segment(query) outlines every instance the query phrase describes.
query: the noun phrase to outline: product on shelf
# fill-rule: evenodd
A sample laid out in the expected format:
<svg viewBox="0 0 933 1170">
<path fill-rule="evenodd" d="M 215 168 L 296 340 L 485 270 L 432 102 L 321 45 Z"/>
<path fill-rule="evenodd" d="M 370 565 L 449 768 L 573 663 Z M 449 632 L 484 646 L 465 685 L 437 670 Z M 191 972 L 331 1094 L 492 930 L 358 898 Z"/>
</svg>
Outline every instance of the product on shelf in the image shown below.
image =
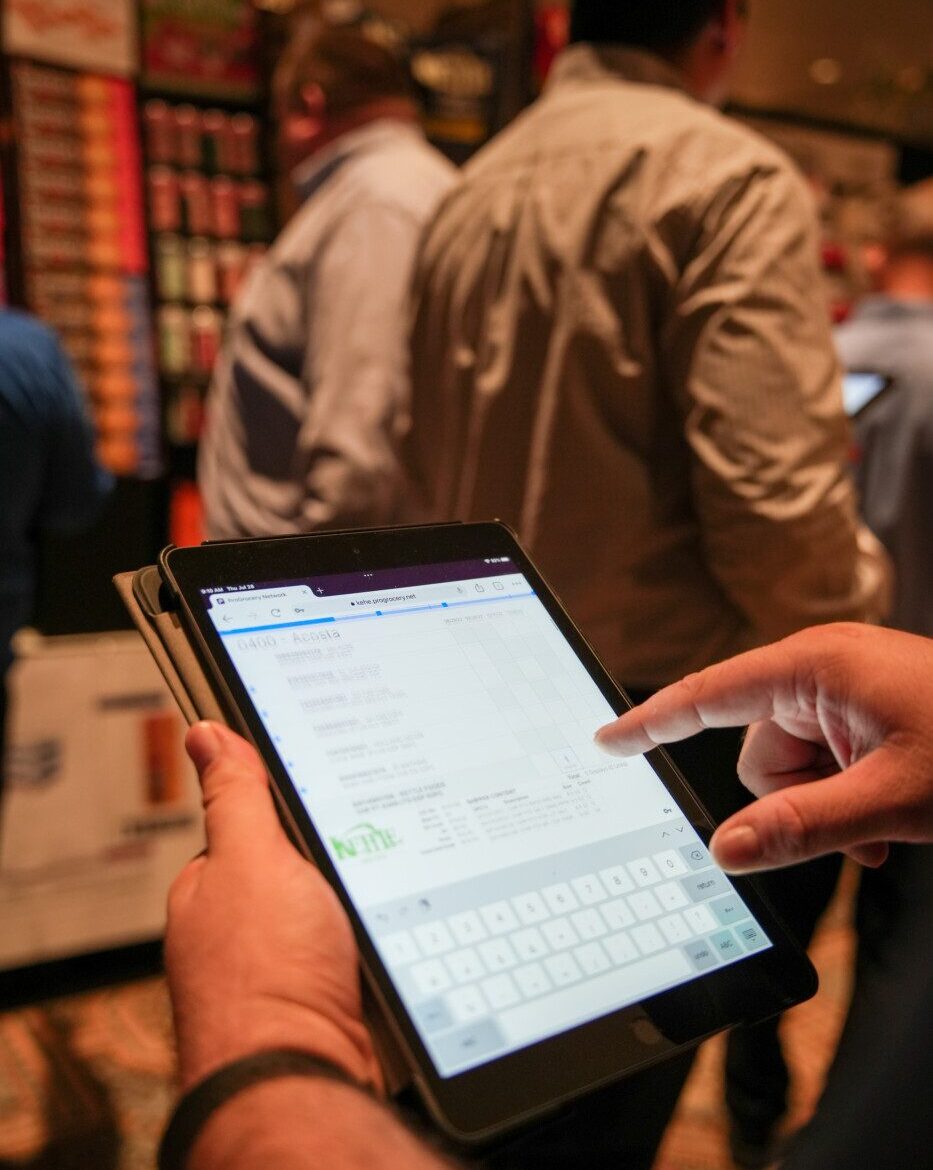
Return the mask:
<svg viewBox="0 0 933 1170">
<path fill-rule="evenodd" d="M 140 150 L 134 89 L 128 81 L 77 73 L 22 61 L 13 63 L 11 71 L 20 196 L 24 289 L 28 306 L 58 330 L 90 396 L 98 438 L 98 454 L 103 463 L 119 475 L 148 478 L 161 471 L 158 390 L 153 366 Z"/>
<path fill-rule="evenodd" d="M 270 239 L 273 231 L 270 190 L 262 179 L 258 119 L 250 112 L 203 108 L 190 101 L 173 102 L 154 97 L 144 103 L 143 120 L 147 161 L 146 176 L 157 310 L 159 367 L 162 378 L 167 438 L 172 445 L 189 446 L 197 442 L 203 421 L 203 399 L 222 339 L 226 313 Z"/>
</svg>

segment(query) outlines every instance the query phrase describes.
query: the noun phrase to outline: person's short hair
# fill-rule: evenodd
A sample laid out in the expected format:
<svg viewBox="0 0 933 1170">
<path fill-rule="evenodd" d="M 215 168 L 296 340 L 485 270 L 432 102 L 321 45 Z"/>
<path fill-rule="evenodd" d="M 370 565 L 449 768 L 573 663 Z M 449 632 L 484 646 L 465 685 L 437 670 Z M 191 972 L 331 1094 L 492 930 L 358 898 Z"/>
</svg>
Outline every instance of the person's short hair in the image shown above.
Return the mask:
<svg viewBox="0 0 933 1170">
<path fill-rule="evenodd" d="M 933 256 L 933 176 L 902 190 L 892 197 L 885 208 L 884 221 L 884 243 L 892 254 L 923 253 Z"/>
<path fill-rule="evenodd" d="M 619 44 L 636 47 L 663 54 L 679 51 L 689 46 L 708 23 L 723 12 L 725 0 L 574 0 L 571 16 L 570 42 L 588 42 L 600 44 Z"/>
<path fill-rule="evenodd" d="M 410 72 L 402 52 L 392 43 L 385 26 L 375 21 L 361 21 L 350 24 L 334 24 L 315 12 L 304 11 L 294 21 L 284 50 L 276 66 L 272 81 L 273 98 L 278 112 L 301 110 L 301 93 L 308 85 L 318 85 L 325 95 L 328 112 L 339 114 L 376 100 L 394 97 L 415 100 Z"/>
</svg>

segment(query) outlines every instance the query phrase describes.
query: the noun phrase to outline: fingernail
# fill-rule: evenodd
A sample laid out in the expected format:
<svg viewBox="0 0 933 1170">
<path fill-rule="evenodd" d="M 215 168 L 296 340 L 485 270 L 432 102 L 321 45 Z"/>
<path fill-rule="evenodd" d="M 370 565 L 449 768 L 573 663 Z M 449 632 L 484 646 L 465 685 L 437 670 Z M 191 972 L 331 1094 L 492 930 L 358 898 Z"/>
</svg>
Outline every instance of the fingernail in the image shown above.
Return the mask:
<svg viewBox="0 0 933 1170">
<path fill-rule="evenodd" d="M 713 835 L 711 842 L 713 854 L 722 867 L 726 869 L 745 868 L 761 861 L 762 857 L 761 844 L 756 830 L 748 825 L 728 828 Z"/>
<path fill-rule="evenodd" d="M 223 745 L 217 730 L 211 723 L 205 721 L 194 725 L 189 732 L 186 743 L 189 756 L 197 769 L 201 771 L 212 763 L 220 753 Z"/>
<path fill-rule="evenodd" d="M 597 730 L 594 735 L 594 741 L 598 747 L 605 751 L 613 751 L 613 745 L 611 739 L 607 738 L 613 726 L 614 725 L 610 724 L 602 727 Z"/>
</svg>

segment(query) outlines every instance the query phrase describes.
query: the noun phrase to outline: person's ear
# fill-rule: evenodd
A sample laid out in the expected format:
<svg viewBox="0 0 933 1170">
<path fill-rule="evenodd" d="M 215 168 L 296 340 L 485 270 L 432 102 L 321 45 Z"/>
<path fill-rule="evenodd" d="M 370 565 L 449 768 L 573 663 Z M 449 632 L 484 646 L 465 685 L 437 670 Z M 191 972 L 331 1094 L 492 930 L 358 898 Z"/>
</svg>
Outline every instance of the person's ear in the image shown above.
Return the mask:
<svg viewBox="0 0 933 1170">
<path fill-rule="evenodd" d="M 326 113 L 327 101 L 325 92 L 317 82 L 310 82 L 301 87 L 300 94 L 307 116 L 317 119 L 323 119 Z"/>
<path fill-rule="evenodd" d="M 715 22 L 714 41 L 717 50 L 730 65 L 735 58 L 743 42 L 747 25 L 746 5 L 743 0 L 724 0 L 721 12 Z"/>
<path fill-rule="evenodd" d="M 861 250 L 861 256 L 863 267 L 873 285 L 877 286 L 880 282 L 889 259 L 888 249 L 882 243 L 871 243 L 864 246 Z"/>
</svg>

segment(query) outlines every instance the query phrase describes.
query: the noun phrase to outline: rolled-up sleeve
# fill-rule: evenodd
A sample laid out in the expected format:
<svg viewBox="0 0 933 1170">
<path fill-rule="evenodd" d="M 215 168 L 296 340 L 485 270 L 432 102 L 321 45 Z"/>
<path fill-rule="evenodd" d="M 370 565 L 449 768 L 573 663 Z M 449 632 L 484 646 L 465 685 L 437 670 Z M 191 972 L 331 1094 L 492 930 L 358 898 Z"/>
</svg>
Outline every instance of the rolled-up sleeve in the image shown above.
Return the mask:
<svg viewBox="0 0 933 1170">
<path fill-rule="evenodd" d="M 807 625 L 831 620 L 881 620 L 888 602 L 888 566 L 880 546 L 858 519 L 855 492 L 848 470 L 849 428 L 843 412 L 839 375 L 822 292 L 814 218 L 801 179 L 789 168 L 760 169 L 725 186 L 702 214 L 703 236 L 679 279 L 663 340 L 667 379 L 682 413 L 689 448 L 693 494 L 708 564 L 719 584 L 762 640 L 772 640 Z"/>
</svg>

